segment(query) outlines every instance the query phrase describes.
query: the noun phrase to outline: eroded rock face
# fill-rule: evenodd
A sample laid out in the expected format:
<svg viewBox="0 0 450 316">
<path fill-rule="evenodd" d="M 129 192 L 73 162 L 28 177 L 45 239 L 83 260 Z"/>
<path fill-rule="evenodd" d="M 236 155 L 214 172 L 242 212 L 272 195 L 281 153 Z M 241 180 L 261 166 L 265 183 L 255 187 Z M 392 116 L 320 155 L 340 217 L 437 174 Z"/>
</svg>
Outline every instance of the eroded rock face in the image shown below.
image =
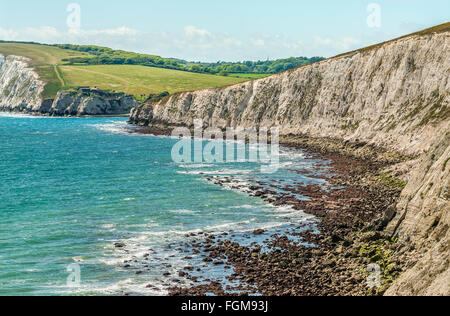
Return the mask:
<svg viewBox="0 0 450 316">
<path fill-rule="evenodd" d="M 266 78 L 222 88 L 182 93 L 140 106 L 132 110 L 130 122 L 145 126 L 149 125 L 169 127 L 182 125 L 192 126 L 194 119 L 203 119 L 205 125 L 223 128 L 228 127 L 266 127 L 279 126 L 281 135 L 302 134 L 318 137 L 330 137 L 377 146 L 394 152 L 418 157 L 409 173 L 409 182 L 403 192 L 394 217 L 388 227 L 388 232 L 399 237 L 401 242 L 411 246 L 406 255 L 409 267 L 388 291 L 387 295 L 450 295 L 450 271 L 449 266 L 450 242 L 448 229 L 450 222 L 449 184 L 450 154 L 450 108 L 450 32 L 421 36 L 415 35 L 380 45 L 374 48 L 351 53 Z"/>
<path fill-rule="evenodd" d="M 31 68 L 27 65 L 28 59 L 23 57 L 13 56 L 6 57 L 0 54 L 0 111 L 5 111 L 30 112 L 40 107 L 42 100 L 40 96 L 46 84 L 40 80 L 38 74 Z"/>
<path fill-rule="evenodd" d="M 131 95 L 117 94 L 110 94 L 97 90 L 92 90 L 89 92 L 73 92 L 63 91 L 59 92 L 56 98 L 52 103 L 50 108 L 43 107 L 41 113 L 56 116 L 85 116 L 108 115 L 120 115 L 130 113 L 131 109 L 137 106 L 137 102 Z"/>
<path fill-rule="evenodd" d="M 412 268 L 403 273 L 400 277 L 388 291 L 386 295 L 449 295 L 450 277 L 450 238 L 449 234 L 450 216 L 449 190 L 450 186 L 450 122 L 445 129 L 440 131 L 440 139 L 434 143 L 428 153 L 421 157 L 415 168 L 412 176 L 402 194 L 398 208 L 397 215 L 387 228 L 389 234 L 399 234 L 404 241 L 411 243 L 411 252 L 406 254 L 406 261 L 412 264 Z"/>
<path fill-rule="evenodd" d="M 54 100 L 42 100 L 41 95 L 45 87 L 45 83 L 39 79 L 38 74 L 31 68 L 28 65 L 29 60 L 24 57 L 12 56 L 5 57 L 0 54 L 0 111 L 25 113 L 58 116 L 79 116 L 112 115 L 120 115 L 129 114 L 131 109 L 138 105 L 133 96 L 117 93 L 109 93 L 96 89 L 83 88 L 76 91 L 60 91 Z"/>
</svg>

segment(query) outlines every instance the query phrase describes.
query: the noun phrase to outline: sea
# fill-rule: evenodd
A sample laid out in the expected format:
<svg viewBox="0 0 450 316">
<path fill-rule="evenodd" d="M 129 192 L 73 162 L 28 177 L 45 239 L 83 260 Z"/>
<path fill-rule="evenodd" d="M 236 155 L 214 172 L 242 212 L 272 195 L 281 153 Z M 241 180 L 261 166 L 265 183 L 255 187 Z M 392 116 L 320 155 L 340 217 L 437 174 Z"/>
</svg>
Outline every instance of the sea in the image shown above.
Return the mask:
<svg viewBox="0 0 450 316">
<path fill-rule="evenodd" d="M 295 170 L 317 171 L 317 166 L 326 166 L 327 162 L 309 158 L 300 150 L 281 148 L 279 170 L 272 174 L 261 173 L 260 163 L 244 161 L 221 163 L 175 163 L 172 158 L 172 148 L 180 140 L 170 137 L 129 133 L 134 127 L 128 126 L 126 118 L 56 118 L 0 113 L 0 295 L 84 296 L 97 295 L 141 295 L 164 296 L 172 286 L 192 286 L 189 280 L 180 279 L 178 275 L 185 267 L 194 266 L 200 282 L 225 278 L 234 271 L 203 262 L 201 254 L 194 254 L 187 243 L 202 238 L 203 234 L 232 234 L 234 240 L 244 244 L 261 243 L 272 234 L 279 234 L 304 224 L 313 228 L 317 220 L 312 216 L 286 206 L 276 206 L 251 194 L 248 188 L 255 183 L 271 183 L 281 187 L 295 183 L 312 184 L 323 184 L 324 180 L 303 175 Z M 258 229 L 266 230 L 267 234 L 257 237 L 251 233 Z M 231 184 L 217 185 L 219 179 L 233 179 Z"/>
</svg>

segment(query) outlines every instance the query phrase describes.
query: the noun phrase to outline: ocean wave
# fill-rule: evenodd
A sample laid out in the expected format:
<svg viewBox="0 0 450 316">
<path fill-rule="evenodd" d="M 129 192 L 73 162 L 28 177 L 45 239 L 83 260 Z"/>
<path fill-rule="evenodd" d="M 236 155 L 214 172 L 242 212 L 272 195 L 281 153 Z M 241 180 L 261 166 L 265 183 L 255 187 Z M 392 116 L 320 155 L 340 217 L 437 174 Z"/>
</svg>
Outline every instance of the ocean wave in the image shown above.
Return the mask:
<svg viewBox="0 0 450 316">
<path fill-rule="evenodd" d="M 97 124 L 95 124 L 91 125 L 99 130 L 114 133 L 124 133 L 128 134 L 127 130 L 128 124 L 125 122 L 119 121 L 121 122 L 115 121 L 111 121 L 107 123 Z"/>
<path fill-rule="evenodd" d="M 112 229 L 116 227 L 118 225 L 116 224 L 103 224 L 105 225 L 101 225 L 100 227 L 106 229 Z"/>
<path fill-rule="evenodd" d="M 250 174 L 254 171 L 246 169 L 221 169 L 219 170 L 202 170 L 182 171 L 181 171 L 176 172 L 180 174 L 197 175 L 226 175 L 245 175 Z"/>
<path fill-rule="evenodd" d="M 135 133 L 132 132 L 142 129 L 142 127 L 137 126 L 129 124 L 125 121 L 107 121 L 109 122 L 98 124 L 93 124 L 87 125 L 93 127 L 101 131 L 103 131 L 111 133 L 128 135 L 133 136 L 153 136 L 151 135 L 147 135 Z"/>
<path fill-rule="evenodd" d="M 35 119 L 45 118 L 49 118 L 50 117 L 36 116 L 35 116 L 28 114 L 11 113 L 7 112 L 0 112 L 0 117 L 10 118 Z"/>
<path fill-rule="evenodd" d="M 178 214 L 197 214 L 200 212 L 198 211 L 197 211 L 181 209 L 182 210 L 172 210 L 168 211 L 169 213 Z"/>
<path fill-rule="evenodd" d="M 166 296 L 168 292 L 162 282 L 156 280 L 152 280 L 152 288 L 147 288 L 146 285 L 150 282 L 142 280 L 138 280 L 135 278 L 129 278 L 110 284 L 106 284 L 102 282 L 98 282 L 87 284 L 82 283 L 78 288 L 69 288 L 66 286 L 60 286 L 59 289 L 61 294 L 70 295 L 90 296 L 95 295 L 116 295 L 119 293 L 135 294 L 149 296 Z"/>
<path fill-rule="evenodd" d="M 260 209 L 261 207 L 261 205 L 252 205 L 247 204 L 243 205 L 233 206 L 225 207 L 221 208 L 221 210 L 238 209 Z"/>
<path fill-rule="evenodd" d="M 180 168 L 194 169 L 195 168 L 207 168 L 212 167 L 215 165 L 207 164 L 185 164 L 183 165 L 179 165 Z"/>
</svg>

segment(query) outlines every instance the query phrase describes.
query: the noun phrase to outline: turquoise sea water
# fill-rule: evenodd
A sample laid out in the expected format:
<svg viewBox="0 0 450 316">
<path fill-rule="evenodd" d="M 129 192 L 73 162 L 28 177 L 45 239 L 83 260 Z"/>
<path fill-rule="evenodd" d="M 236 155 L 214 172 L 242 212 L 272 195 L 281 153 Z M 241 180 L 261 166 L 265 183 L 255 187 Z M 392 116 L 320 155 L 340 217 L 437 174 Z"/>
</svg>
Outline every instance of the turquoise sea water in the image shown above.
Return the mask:
<svg viewBox="0 0 450 316">
<path fill-rule="evenodd" d="M 175 276 L 179 269 L 192 264 L 196 259 L 187 259 L 184 251 L 177 247 L 187 240 L 186 233 L 234 231 L 243 234 L 258 228 L 274 229 L 309 219 L 307 215 L 291 209 L 272 206 L 237 189 L 218 186 L 205 179 L 205 174 L 213 177 L 232 176 L 243 184 L 266 177 L 287 181 L 301 177 L 289 169 L 313 169 L 315 161 L 303 159 L 302 152 L 282 151 L 280 171 L 273 175 L 260 175 L 257 163 L 239 163 L 216 165 L 180 165 L 171 161 L 171 150 L 177 139 L 123 133 L 126 118 L 40 118 L 18 115 L 0 114 L 0 295 L 121 295 L 125 293 L 151 295 L 164 295 L 167 287 L 171 285 L 171 278 L 162 276 L 167 270 Z M 67 281 L 69 274 L 67 267 L 72 264 L 79 264 L 81 280 L 79 286 L 69 287 Z M 146 270 L 138 276 L 132 265 L 140 263 L 146 254 Z M 202 272 L 209 275 L 223 273 L 205 265 Z M 117 249 L 113 244 L 123 242 L 127 247 Z M 321 180 L 304 178 L 304 182 L 316 182 Z M 123 267 L 126 261 L 131 267 Z"/>
</svg>

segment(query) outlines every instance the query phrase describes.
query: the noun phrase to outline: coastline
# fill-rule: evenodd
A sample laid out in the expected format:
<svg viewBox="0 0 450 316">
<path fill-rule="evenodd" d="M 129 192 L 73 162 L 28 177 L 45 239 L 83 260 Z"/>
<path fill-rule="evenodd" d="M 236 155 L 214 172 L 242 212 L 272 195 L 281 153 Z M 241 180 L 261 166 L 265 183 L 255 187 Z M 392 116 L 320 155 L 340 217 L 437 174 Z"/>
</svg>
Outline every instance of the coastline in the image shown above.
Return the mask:
<svg viewBox="0 0 450 316">
<path fill-rule="evenodd" d="M 264 249 L 254 243 L 244 247 L 233 239 L 233 232 L 219 235 L 199 235 L 200 240 L 189 242 L 195 253 L 203 253 L 204 261 L 235 271 L 227 280 L 241 285 L 237 286 L 226 285 L 214 280 L 207 284 L 196 285 L 198 279 L 190 274 L 191 269 L 180 271 L 180 275 L 192 281 L 192 287 L 173 287 L 168 290 L 170 296 L 238 295 L 291 295 L 295 296 L 352 295 L 382 295 L 402 270 L 403 260 L 395 256 L 404 246 L 382 232 L 395 213 L 395 206 L 405 183 L 393 176 L 386 174 L 386 168 L 411 159 L 358 143 L 346 143 L 338 140 L 289 135 L 280 137 L 280 145 L 307 152 L 307 159 L 323 159 L 329 161 L 331 169 L 325 176 L 319 176 L 329 184 L 325 187 L 314 185 L 305 186 L 298 183 L 281 189 L 289 191 L 293 195 L 277 194 L 275 190 L 264 189 L 256 184 L 250 187 L 251 194 L 277 206 L 286 206 L 313 216 L 319 221 L 316 227 L 306 227 L 300 223 L 295 231 L 268 236 Z M 367 285 L 368 269 L 372 263 L 380 267 L 380 286 L 369 290 Z M 148 127 L 128 132 L 160 136 L 170 135 L 170 128 Z M 231 179 L 207 179 L 224 187 Z M 261 230 L 253 232 L 254 240 L 267 232 Z M 296 195 L 308 198 L 304 199 L 292 198 Z M 310 175 L 306 170 L 297 173 Z M 295 238 L 300 238 L 302 242 L 294 242 Z"/>
<path fill-rule="evenodd" d="M 38 117 L 42 117 L 63 118 L 125 118 L 131 116 L 128 114 L 104 115 L 82 115 L 78 116 L 68 115 L 61 115 L 63 116 L 44 114 L 45 113 L 31 112 L 10 111 L 1 111 L 0 109 L 0 113 L 4 113 L 14 115 L 26 115 Z"/>
</svg>

